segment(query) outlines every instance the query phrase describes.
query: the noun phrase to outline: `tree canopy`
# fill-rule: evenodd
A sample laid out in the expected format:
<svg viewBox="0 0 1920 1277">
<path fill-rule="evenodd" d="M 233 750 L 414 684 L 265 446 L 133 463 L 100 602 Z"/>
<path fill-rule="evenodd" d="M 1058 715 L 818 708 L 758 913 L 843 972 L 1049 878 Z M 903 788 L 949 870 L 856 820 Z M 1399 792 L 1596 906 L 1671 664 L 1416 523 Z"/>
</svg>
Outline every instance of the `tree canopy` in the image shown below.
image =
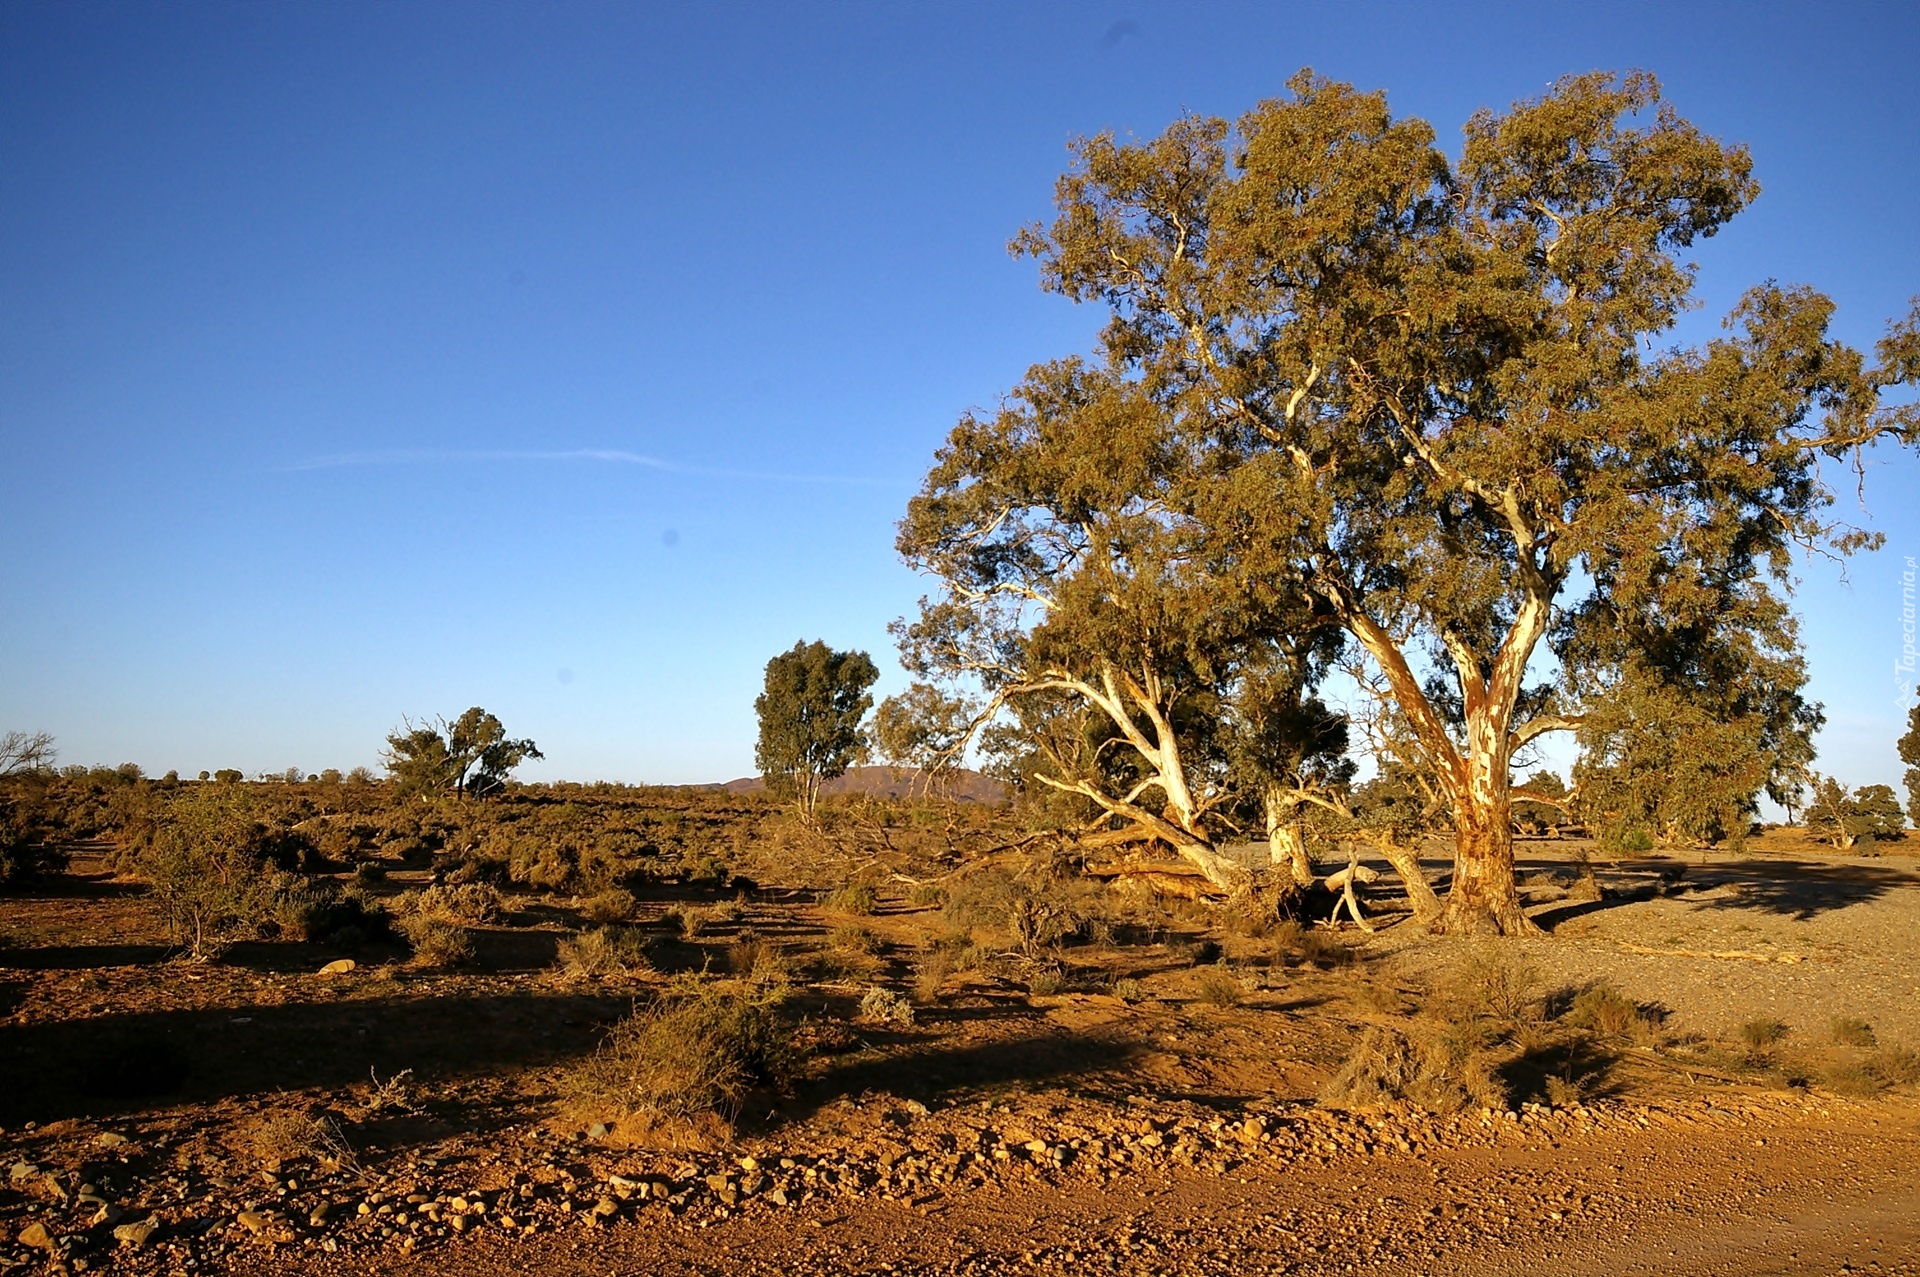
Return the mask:
<svg viewBox="0 0 1920 1277">
<path fill-rule="evenodd" d="M 879 672 L 866 652 L 833 650 L 818 640 L 797 642 L 793 648 L 768 660 L 763 691 L 754 703 L 760 726 L 755 761 L 770 789 L 797 802 L 803 815 L 811 820 L 823 781 L 844 774 L 856 753 L 867 745 L 861 723 L 873 703 L 869 691 Z"/>
<path fill-rule="evenodd" d="M 1696 347 L 1663 344 L 1693 299 L 1694 267 L 1679 256 L 1734 217 L 1757 193 L 1749 155 L 1682 120 L 1647 74 L 1568 76 L 1543 97 L 1469 119 L 1457 165 L 1423 120 L 1394 118 L 1384 98 L 1303 72 L 1237 122 L 1188 116 L 1138 145 L 1103 135 L 1076 142 L 1052 223 L 1023 230 L 1013 248 L 1039 261 L 1045 288 L 1106 309 L 1099 363 L 1039 366 L 994 421 L 962 420 L 903 524 L 902 551 L 946 583 L 908 632 L 910 656 L 939 650 L 995 687 L 1032 686 L 1100 706 L 1176 811 L 1188 810 L 1159 729 L 1189 694 L 1217 721 L 1222 660 L 1258 662 L 1277 636 L 1334 635 L 1395 728 L 1379 741 L 1442 799 L 1457 842 L 1446 929 L 1527 931 L 1512 873 L 1511 812 L 1514 761 L 1547 732 L 1583 731 L 1605 767 L 1646 768 L 1632 725 L 1659 720 L 1728 723 L 1757 760 L 1684 821 L 1725 825 L 1762 787 L 1792 785 L 1816 722 L 1786 596 L 1796 550 L 1852 551 L 1872 538 L 1833 520 L 1819 466 L 1886 435 L 1914 442 L 1920 406 L 1881 407 L 1881 390 L 1920 379 L 1920 311 L 1892 327 L 1873 361 L 1827 335 L 1833 304 L 1809 288 L 1761 283 L 1744 296 L 1718 338 Z M 1104 655 L 1069 673 L 1049 647 Z M 1131 660 L 1105 631 L 1124 613 Z M 1008 623 L 1021 607 L 1046 619 Z"/>
<path fill-rule="evenodd" d="M 408 723 L 387 738 L 388 749 L 382 756 L 394 784 L 401 792 L 429 796 L 449 793 L 464 796 L 484 796 L 502 788 L 512 771 L 526 760 L 544 757 L 531 739 L 510 739 L 498 718 L 475 705 L 451 722 L 443 718 L 418 726 Z"/>
</svg>

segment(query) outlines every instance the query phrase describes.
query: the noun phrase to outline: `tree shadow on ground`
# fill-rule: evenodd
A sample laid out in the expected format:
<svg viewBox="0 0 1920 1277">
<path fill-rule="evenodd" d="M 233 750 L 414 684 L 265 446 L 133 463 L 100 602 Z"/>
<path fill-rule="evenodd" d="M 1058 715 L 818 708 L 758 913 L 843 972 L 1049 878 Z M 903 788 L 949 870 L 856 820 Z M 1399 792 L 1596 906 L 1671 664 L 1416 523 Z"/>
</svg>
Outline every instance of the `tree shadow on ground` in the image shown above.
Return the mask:
<svg viewBox="0 0 1920 1277">
<path fill-rule="evenodd" d="M 340 1088 L 365 1082 L 370 1068 L 386 1077 L 409 1068 L 420 1081 L 547 1065 L 586 1054 L 596 1047 L 605 1025 L 629 1011 L 632 999 L 614 994 L 548 994 L 525 996 L 399 996 L 387 999 L 138 1012 L 0 1027 L 0 1125 L 50 1121 L 79 1116 L 149 1111 L 185 1103 L 203 1105 L 284 1091 Z"/>
<path fill-rule="evenodd" d="M 1768 858 L 1764 861 L 1698 867 L 1688 874 L 1689 895 L 1730 887 L 1726 894 L 1697 902 L 1697 909 L 1754 911 L 1805 921 L 1829 912 L 1876 901 L 1901 888 L 1920 888 L 1920 879 L 1907 871 L 1889 867 Z"/>
<path fill-rule="evenodd" d="M 1851 906 L 1876 901 L 1901 888 L 1920 888 L 1920 878 L 1902 869 L 1868 865 L 1773 859 L 1700 864 L 1671 857 L 1594 865 L 1606 893 L 1601 900 L 1555 902 L 1529 912 L 1534 921 L 1549 931 L 1579 918 L 1662 897 L 1689 902 L 1694 909 L 1748 911 L 1803 921 Z M 1521 866 L 1526 872 L 1567 871 L 1564 862 Z"/>
<path fill-rule="evenodd" d="M 805 1120 L 836 1099 L 878 1091 L 924 1102 L 940 1101 L 955 1093 L 1034 1083 L 1053 1083 L 1122 1068 L 1142 1053 L 1140 1044 L 1123 1038 L 1070 1034 L 1033 1034 L 961 1045 L 929 1043 L 837 1063 L 798 1087 L 782 1113 L 788 1121 Z"/>
</svg>

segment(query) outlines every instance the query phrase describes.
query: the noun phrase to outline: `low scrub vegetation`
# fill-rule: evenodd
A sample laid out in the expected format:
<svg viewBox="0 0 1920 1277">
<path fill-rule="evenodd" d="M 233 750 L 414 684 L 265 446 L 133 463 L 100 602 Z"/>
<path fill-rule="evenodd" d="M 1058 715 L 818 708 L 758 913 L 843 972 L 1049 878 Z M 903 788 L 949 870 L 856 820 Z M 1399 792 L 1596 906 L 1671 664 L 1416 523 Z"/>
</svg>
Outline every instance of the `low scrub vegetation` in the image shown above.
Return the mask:
<svg viewBox="0 0 1920 1277">
<path fill-rule="evenodd" d="M 569 1075 L 568 1092 L 577 1103 L 599 1109 L 664 1118 L 687 1118 L 711 1113 L 732 1120 L 754 1088 L 780 1089 L 790 1081 L 797 1062 L 791 1025 L 784 1012 L 785 990 L 760 984 L 689 977 L 677 981 L 650 1006 L 617 1023 L 598 1052 Z"/>
</svg>

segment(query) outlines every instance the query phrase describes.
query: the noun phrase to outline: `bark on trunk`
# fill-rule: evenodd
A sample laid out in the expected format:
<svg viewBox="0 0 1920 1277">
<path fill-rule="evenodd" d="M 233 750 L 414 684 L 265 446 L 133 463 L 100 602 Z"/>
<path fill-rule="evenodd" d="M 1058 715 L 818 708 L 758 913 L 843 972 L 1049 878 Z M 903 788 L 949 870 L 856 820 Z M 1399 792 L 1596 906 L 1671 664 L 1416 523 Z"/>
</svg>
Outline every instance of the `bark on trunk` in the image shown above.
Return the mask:
<svg viewBox="0 0 1920 1277">
<path fill-rule="evenodd" d="M 1390 863 L 1402 880 L 1414 920 L 1421 925 L 1430 927 L 1445 913 L 1445 907 L 1426 878 L 1419 862 L 1417 849 L 1401 845 L 1389 839 L 1383 839 L 1376 844 L 1380 852 Z"/>
<path fill-rule="evenodd" d="M 1312 862 L 1307 854 L 1301 829 L 1296 822 L 1270 822 L 1268 832 L 1270 862 L 1274 865 L 1286 867 L 1295 885 L 1304 888 L 1311 886 L 1315 879 Z"/>
<path fill-rule="evenodd" d="M 1515 884 L 1512 838 L 1509 815 L 1503 803 L 1494 810 L 1478 806 L 1456 811 L 1457 831 L 1454 875 L 1440 930 L 1459 935 L 1494 934 L 1509 936 L 1539 934 L 1540 930 L 1524 913 Z"/>
</svg>

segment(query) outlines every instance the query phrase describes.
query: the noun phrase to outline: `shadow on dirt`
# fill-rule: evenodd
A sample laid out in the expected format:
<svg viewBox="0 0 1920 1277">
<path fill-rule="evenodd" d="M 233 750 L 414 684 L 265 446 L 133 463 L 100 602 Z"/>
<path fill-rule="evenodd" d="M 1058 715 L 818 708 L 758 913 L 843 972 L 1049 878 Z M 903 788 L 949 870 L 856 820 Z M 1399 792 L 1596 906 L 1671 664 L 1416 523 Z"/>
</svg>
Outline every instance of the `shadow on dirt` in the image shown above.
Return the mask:
<svg viewBox="0 0 1920 1277">
<path fill-rule="evenodd" d="M 1575 919 L 1662 897 L 1688 902 L 1693 909 L 1761 913 L 1802 922 L 1848 907 L 1876 901 L 1901 888 L 1920 888 L 1920 878 L 1900 868 L 1771 858 L 1702 864 L 1671 857 L 1594 866 L 1606 892 L 1603 900 L 1554 903 L 1530 912 L 1534 920 L 1549 931 Z M 1525 871 L 1567 870 L 1567 865 L 1525 865 Z"/>
<path fill-rule="evenodd" d="M 631 998 L 596 994 L 527 996 L 421 996 L 351 1002 L 163 1011 L 11 1026 L 0 1029 L 0 1125 L 246 1098 L 286 1090 L 340 1088 L 365 1082 L 370 1068 L 386 1076 L 411 1068 L 419 1082 L 550 1064 L 587 1054 L 596 1046 L 606 1025 L 631 1009 Z"/>
<path fill-rule="evenodd" d="M 876 1090 L 922 1102 L 942 1100 L 957 1092 L 1027 1083 L 1054 1083 L 1125 1066 L 1140 1053 L 1141 1047 L 1132 1041 L 1096 1036 L 1041 1034 L 963 1045 L 933 1045 L 837 1064 L 801 1086 L 783 1111 L 788 1120 L 804 1120 L 832 1101 Z"/>
</svg>

